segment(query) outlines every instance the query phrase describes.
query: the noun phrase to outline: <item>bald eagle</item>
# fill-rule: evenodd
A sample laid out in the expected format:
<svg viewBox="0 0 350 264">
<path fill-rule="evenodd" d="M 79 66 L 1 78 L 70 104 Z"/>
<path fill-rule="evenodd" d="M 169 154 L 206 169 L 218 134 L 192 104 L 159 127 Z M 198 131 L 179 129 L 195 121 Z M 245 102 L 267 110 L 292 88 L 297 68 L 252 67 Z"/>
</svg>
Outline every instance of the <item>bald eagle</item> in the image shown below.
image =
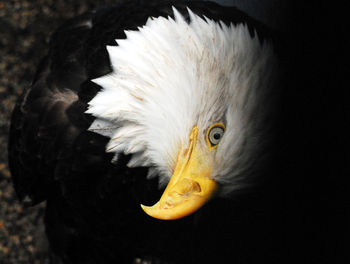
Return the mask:
<svg viewBox="0 0 350 264">
<path fill-rule="evenodd" d="M 26 89 L 17 104 L 13 114 L 9 147 L 9 161 L 17 194 L 22 201 L 32 205 L 47 200 L 45 221 L 47 234 L 54 259 L 60 263 L 133 263 L 149 259 L 156 263 L 189 263 L 238 260 L 243 264 L 272 255 L 270 230 L 262 228 L 269 220 L 258 218 L 258 224 L 237 230 L 237 223 L 251 221 L 244 211 L 249 202 L 242 206 L 233 203 L 231 198 L 237 193 L 253 184 L 263 170 L 272 136 L 276 92 L 278 88 L 278 64 L 270 32 L 261 24 L 233 7 L 223 7 L 210 2 L 162 1 L 128 1 L 92 11 L 67 22 L 52 36 L 49 53 L 42 62 L 31 86 Z M 242 252 L 243 248 L 253 250 L 252 257 Z M 246 218 L 235 218 L 240 214 Z M 258 250 L 255 245 L 262 244 Z"/>
</svg>

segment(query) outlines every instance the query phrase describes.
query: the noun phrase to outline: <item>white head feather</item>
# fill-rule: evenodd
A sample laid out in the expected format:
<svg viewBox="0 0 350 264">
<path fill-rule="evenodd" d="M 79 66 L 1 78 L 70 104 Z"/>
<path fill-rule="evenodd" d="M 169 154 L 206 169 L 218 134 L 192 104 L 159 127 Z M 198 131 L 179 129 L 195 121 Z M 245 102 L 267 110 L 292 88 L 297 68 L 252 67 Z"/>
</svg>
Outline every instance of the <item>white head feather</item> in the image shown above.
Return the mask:
<svg viewBox="0 0 350 264">
<path fill-rule="evenodd" d="M 133 154 L 128 166 L 150 166 L 150 175 L 159 175 L 161 183 L 167 183 L 172 174 L 180 147 L 189 145 L 189 135 L 192 129 L 196 125 L 203 141 L 208 128 L 216 122 L 223 122 L 226 126 L 226 131 L 216 151 L 212 177 L 224 185 L 223 192 L 227 193 L 239 187 L 241 178 L 250 172 L 264 141 L 263 137 L 269 112 L 269 96 L 274 83 L 276 64 L 271 45 L 266 42 L 262 45 L 256 36 L 252 37 L 244 24 L 228 26 L 206 18 L 202 19 L 188 10 L 192 22 L 188 23 L 174 7 L 174 19 L 161 17 L 148 19 L 147 23 L 136 31 L 125 31 L 126 39 L 117 39 L 118 46 L 107 46 L 113 70 L 111 74 L 92 80 L 104 88 L 89 102 L 88 112 L 97 118 L 88 129 L 111 138 L 106 148 L 108 152 Z"/>
</svg>

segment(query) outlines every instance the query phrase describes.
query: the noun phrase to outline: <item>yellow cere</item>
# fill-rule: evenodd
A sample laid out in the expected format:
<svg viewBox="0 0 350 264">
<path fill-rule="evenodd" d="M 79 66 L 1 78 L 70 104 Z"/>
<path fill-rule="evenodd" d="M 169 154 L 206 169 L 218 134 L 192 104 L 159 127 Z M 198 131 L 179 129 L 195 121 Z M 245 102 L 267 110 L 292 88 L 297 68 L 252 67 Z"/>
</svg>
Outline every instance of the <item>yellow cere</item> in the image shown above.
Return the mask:
<svg viewBox="0 0 350 264">
<path fill-rule="evenodd" d="M 147 206 L 141 205 L 142 209 L 149 215 L 156 218 L 164 220 L 172 220 L 180 218 L 193 213 L 203 206 L 213 195 L 217 188 L 217 184 L 214 180 L 210 179 L 212 162 L 208 156 L 203 154 L 201 149 L 197 147 L 198 133 L 198 127 L 195 126 L 193 129 L 189 138 L 190 143 L 188 149 L 181 149 L 174 172 L 160 200 L 154 206 Z"/>
</svg>

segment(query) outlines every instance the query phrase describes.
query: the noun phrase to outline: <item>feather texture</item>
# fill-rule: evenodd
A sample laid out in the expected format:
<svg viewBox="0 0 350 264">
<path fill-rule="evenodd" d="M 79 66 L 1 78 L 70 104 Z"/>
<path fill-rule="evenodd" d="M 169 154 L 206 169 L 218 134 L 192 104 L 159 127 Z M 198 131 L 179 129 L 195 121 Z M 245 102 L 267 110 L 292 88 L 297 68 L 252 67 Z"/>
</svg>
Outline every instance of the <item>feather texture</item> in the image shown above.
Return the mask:
<svg viewBox="0 0 350 264">
<path fill-rule="evenodd" d="M 88 113 L 97 117 L 89 129 L 100 134 L 109 136 L 110 140 L 106 148 L 107 152 L 135 154 L 128 166 L 150 166 L 157 170 L 163 184 L 168 181 L 174 168 L 180 146 L 187 146 L 191 129 L 196 125 L 203 136 L 201 142 L 205 144 L 205 135 L 208 128 L 216 122 L 225 122 L 227 130 L 218 148 L 212 178 L 225 185 L 224 194 L 240 186 L 237 181 L 250 170 L 263 143 L 267 126 L 266 121 L 270 112 L 271 92 L 274 88 L 277 65 L 270 42 L 261 43 L 255 34 L 251 35 L 246 25 L 242 24 L 228 26 L 222 22 L 200 17 L 188 9 L 190 20 L 189 24 L 177 10 L 173 8 L 174 18 L 168 17 L 149 18 L 144 26 L 135 31 L 125 31 L 126 39 L 117 39 L 118 46 L 107 47 L 113 70 L 111 74 L 92 80 L 104 88 L 89 102 Z M 105 124 L 106 128 L 101 128 L 101 124 Z"/>
</svg>

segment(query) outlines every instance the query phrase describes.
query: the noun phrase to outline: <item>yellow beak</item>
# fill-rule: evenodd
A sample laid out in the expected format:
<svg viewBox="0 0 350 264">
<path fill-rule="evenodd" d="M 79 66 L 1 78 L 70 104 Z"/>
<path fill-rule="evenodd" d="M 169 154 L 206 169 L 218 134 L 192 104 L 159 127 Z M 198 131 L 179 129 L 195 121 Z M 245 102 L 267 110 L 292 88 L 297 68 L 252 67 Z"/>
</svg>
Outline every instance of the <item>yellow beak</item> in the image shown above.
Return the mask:
<svg viewBox="0 0 350 264">
<path fill-rule="evenodd" d="M 194 127 L 190 136 L 190 144 L 189 148 L 180 152 L 176 166 L 172 177 L 159 201 L 154 206 L 147 206 L 141 205 L 142 209 L 149 215 L 155 218 L 166 220 L 172 220 L 184 217 L 196 211 L 206 203 L 212 196 L 217 187 L 217 183 L 214 180 L 210 179 L 212 162 L 208 155 L 203 155 L 197 146 L 198 128 Z"/>
</svg>

